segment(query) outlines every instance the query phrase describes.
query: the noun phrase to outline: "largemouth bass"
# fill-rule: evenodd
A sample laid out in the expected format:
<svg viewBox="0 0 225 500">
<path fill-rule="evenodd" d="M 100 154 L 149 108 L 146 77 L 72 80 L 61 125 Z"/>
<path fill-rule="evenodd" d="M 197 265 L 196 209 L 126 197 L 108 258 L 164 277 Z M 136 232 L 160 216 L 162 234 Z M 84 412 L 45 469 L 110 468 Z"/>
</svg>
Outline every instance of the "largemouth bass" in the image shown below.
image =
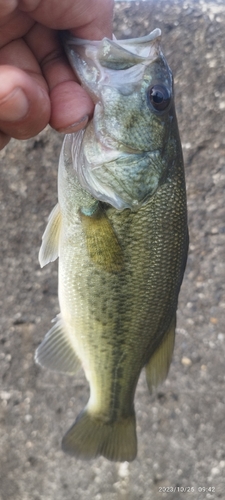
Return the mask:
<svg viewBox="0 0 225 500">
<path fill-rule="evenodd" d="M 150 392 L 166 378 L 173 353 L 178 296 L 186 263 L 188 239 L 185 183 L 182 153 L 174 105 L 172 73 L 160 48 L 160 30 L 156 29 L 146 37 L 121 41 L 105 39 L 97 42 L 75 39 L 67 35 L 65 43 L 69 59 L 81 82 L 96 104 L 93 118 L 85 129 L 65 137 L 59 162 L 58 185 L 58 203 L 51 213 L 43 238 L 39 256 L 41 267 L 59 257 L 59 292 L 60 314 L 36 352 L 36 360 L 43 366 L 73 375 L 81 364 L 90 386 L 90 400 L 62 441 L 63 450 L 80 458 L 93 458 L 101 454 L 109 460 L 132 461 L 137 454 L 134 401 L 135 390 L 141 370 L 144 366 Z"/>
</svg>

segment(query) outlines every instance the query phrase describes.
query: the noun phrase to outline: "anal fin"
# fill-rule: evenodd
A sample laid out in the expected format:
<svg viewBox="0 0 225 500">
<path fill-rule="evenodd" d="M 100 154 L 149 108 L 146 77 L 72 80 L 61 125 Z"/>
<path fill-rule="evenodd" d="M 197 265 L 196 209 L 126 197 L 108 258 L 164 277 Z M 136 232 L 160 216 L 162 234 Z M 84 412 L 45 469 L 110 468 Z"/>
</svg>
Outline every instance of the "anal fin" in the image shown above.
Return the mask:
<svg viewBox="0 0 225 500">
<path fill-rule="evenodd" d="M 70 342 L 69 338 L 66 333 L 64 325 L 62 320 L 59 315 L 56 322 L 46 335 L 44 339 L 36 351 L 35 356 L 35 361 L 42 366 L 55 371 L 58 371 L 69 374 L 74 374 L 80 366 L 80 362 Z"/>
<path fill-rule="evenodd" d="M 40 266 L 43 267 L 47 264 L 57 259 L 58 255 L 59 239 L 61 227 L 61 216 L 59 204 L 57 203 L 50 214 L 49 217 L 47 226 L 42 237 L 42 244 L 39 253 L 39 258 Z"/>
<path fill-rule="evenodd" d="M 169 369 L 172 358 L 174 346 L 175 336 L 176 318 L 176 314 L 175 314 L 169 328 L 165 334 L 160 344 L 155 351 L 151 357 L 148 363 L 145 367 L 146 373 L 146 378 L 148 387 L 151 394 L 155 388 L 166 379 Z"/>
<path fill-rule="evenodd" d="M 81 209 L 79 212 L 80 217 L 86 240 L 86 243 L 90 259 L 99 267 L 108 272 L 118 272 L 122 270 L 123 266 L 123 257 L 122 250 L 118 241 L 117 237 L 111 224 L 100 204 L 98 204 L 98 207 L 92 215 L 86 215 Z"/>
</svg>

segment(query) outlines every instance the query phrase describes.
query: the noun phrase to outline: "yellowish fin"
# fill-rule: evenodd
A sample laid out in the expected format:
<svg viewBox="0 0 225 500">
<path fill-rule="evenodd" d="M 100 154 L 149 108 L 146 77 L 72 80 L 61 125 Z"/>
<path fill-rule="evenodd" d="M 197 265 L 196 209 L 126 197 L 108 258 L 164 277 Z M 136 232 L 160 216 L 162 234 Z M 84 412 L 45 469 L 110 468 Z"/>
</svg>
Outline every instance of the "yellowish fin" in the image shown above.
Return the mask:
<svg viewBox="0 0 225 500">
<path fill-rule="evenodd" d="M 66 332 L 62 319 L 58 316 L 55 324 L 46 335 L 44 339 L 36 351 L 35 356 L 35 361 L 42 366 L 55 371 L 58 371 L 69 374 L 74 374 L 80 366 L 80 362 L 70 341 L 69 337 Z"/>
<path fill-rule="evenodd" d="M 42 238 L 42 244 L 39 253 L 39 258 L 40 266 L 43 267 L 47 264 L 57 259 L 58 255 L 59 239 L 61 227 L 61 216 L 59 204 L 57 203 L 53 209 L 49 216 L 48 223 Z"/>
<path fill-rule="evenodd" d="M 122 270 L 123 264 L 123 257 L 122 250 L 112 226 L 100 204 L 92 215 L 85 215 L 81 209 L 79 213 L 85 235 L 88 252 L 90 259 L 98 266 L 108 272 L 118 272 Z"/>
<path fill-rule="evenodd" d="M 175 336 L 176 319 L 176 315 L 175 315 L 168 330 L 165 334 L 162 341 L 145 367 L 146 373 L 146 378 L 148 387 L 151 394 L 155 388 L 166 379 L 169 369 L 172 358 L 174 346 Z"/>
<path fill-rule="evenodd" d="M 107 423 L 94 414 L 94 416 L 85 409 L 78 417 L 75 423 L 64 436 L 62 442 L 62 450 L 81 459 L 91 459 L 101 455 L 109 460 L 116 461 L 131 461 L 135 459 L 137 451 L 137 442 L 135 426 L 135 416 L 133 415 L 127 418 L 121 419 L 115 422 Z"/>
</svg>

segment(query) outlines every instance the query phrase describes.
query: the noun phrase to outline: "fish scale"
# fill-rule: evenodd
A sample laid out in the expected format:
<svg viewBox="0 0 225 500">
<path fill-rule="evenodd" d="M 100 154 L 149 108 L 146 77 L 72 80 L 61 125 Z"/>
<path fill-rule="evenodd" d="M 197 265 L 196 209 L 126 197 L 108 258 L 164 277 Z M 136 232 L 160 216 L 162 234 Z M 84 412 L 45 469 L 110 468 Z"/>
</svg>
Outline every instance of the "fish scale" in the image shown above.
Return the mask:
<svg viewBox="0 0 225 500">
<path fill-rule="evenodd" d="M 36 352 L 36 359 L 42 366 L 73 374 L 81 364 L 90 386 L 90 397 L 87 405 L 64 437 L 62 444 L 64 451 L 81 458 L 91 459 L 101 454 L 110 460 L 131 461 L 137 454 L 134 402 L 135 391 L 141 370 L 145 367 L 147 381 L 150 392 L 166 378 L 173 353 L 178 296 L 186 263 L 188 240 L 185 183 L 182 154 L 173 100 L 173 88 L 171 72 L 160 49 L 160 31 L 156 30 L 146 37 L 125 42 L 105 40 L 98 42 L 83 41 L 66 37 L 65 42 L 70 60 L 82 83 L 97 102 L 93 120 L 84 131 L 66 136 L 60 156 L 58 182 L 58 203 L 50 216 L 40 251 L 40 264 L 44 265 L 59 256 L 59 292 L 60 314 Z M 151 88 L 157 97 L 151 101 Z M 106 42 L 108 50 L 103 50 Z M 117 121 L 121 110 L 121 119 Z"/>
</svg>

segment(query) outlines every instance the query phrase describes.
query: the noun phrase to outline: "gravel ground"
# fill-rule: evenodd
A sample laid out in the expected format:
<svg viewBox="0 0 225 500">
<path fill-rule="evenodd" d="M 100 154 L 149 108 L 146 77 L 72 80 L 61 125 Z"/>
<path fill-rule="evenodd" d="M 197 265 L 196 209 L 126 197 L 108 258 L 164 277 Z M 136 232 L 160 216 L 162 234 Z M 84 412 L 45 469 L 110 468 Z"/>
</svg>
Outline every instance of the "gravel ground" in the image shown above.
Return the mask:
<svg viewBox="0 0 225 500">
<path fill-rule="evenodd" d="M 2 311 L 0 321 L 0 500 L 147 500 L 192 498 L 201 500 L 225 498 L 225 375 L 224 371 L 225 343 L 224 313 L 225 309 L 225 217 L 224 199 L 225 177 L 225 124 L 224 120 L 225 102 L 225 11 L 224 2 L 174 1 L 118 3 L 115 8 L 115 35 L 127 37 L 143 35 L 156 27 L 161 27 L 163 48 L 174 74 L 176 93 L 176 105 L 185 159 L 188 199 L 190 238 L 189 258 L 179 302 L 177 337 L 173 361 L 167 381 L 161 386 L 154 396 L 149 396 L 144 377 L 140 378 L 136 396 L 137 425 L 139 448 L 137 459 L 130 464 L 111 463 L 103 458 L 85 462 L 66 456 L 60 449 L 61 438 L 88 399 L 88 386 L 82 373 L 72 378 L 46 371 L 35 365 L 33 357 L 36 348 L 49 328 L 50 321 L 58 312 L 57 289 L 57 263 L 40 270 L 37 258 L 41 238 L 49 212 L 56 202 L 57 163 L 63 137 L 48 129 L 35 138 L 24 142 L 12 141 L 1 154 L 0 183 L 1 222 L 0 227 L 1 252 L 0 267 L 0 302 Z"/>
</svg>

